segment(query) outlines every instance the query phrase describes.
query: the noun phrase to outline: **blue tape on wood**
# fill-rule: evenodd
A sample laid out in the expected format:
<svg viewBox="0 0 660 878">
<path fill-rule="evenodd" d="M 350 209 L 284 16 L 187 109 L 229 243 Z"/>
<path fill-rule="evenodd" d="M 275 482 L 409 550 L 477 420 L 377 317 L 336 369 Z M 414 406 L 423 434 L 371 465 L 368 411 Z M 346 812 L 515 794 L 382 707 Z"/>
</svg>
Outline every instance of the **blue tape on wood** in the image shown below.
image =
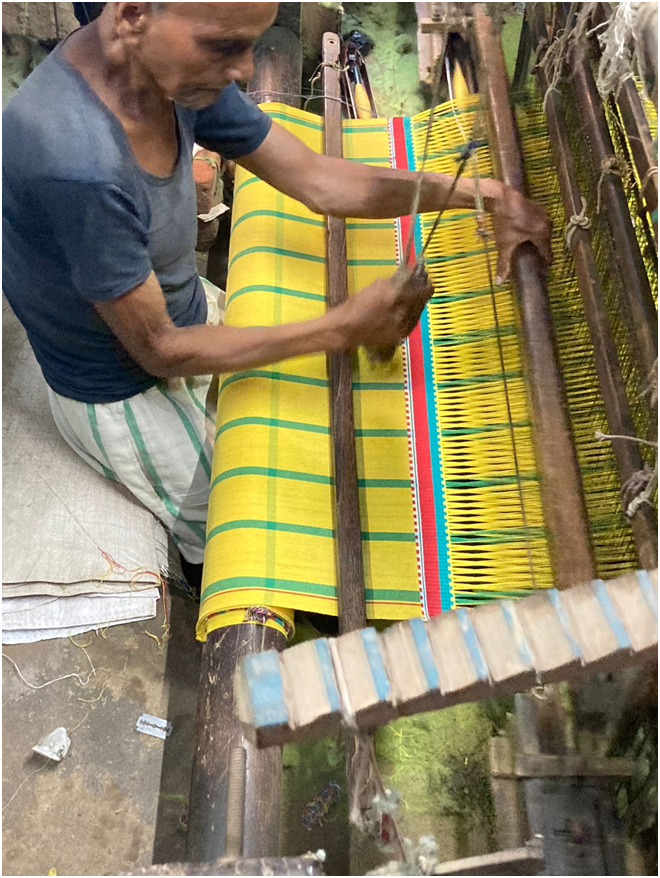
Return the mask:
<svg viewBox="0 0 660 878">
<path fill-rule="evenodd" d="M 371 628 L 366 628 L 361 630 L 361 635 L 365 651 L 370 667 L 375 688 L 379 700 L 386 700 L 390 691 L 390 684 L 380 650 L 377 633 L 375 629 Z"/>
<path fill-rule="evenodd" d="M 533 669 L 533 663 L 529 647 L 521 627 L 516 621 L 514 613 L 513 601 L 506 599 L 499 602 L 501 609 L 510 632 L 513 638 L 520 657 L 523 664 L 527 667 Z"/>
<path fill-rule="evenodd" d="M 257 727 L 284 724 L 288 723 L 289 716 L 285 701 L 279 663 L 278 652 L 273 649 L 248 656 L 244 659 L 244 673 L 247 684 L 250 705 L 254 718 L 253 724 Z"/>
<path fill-rule="evenodd" d="M 643 595 L 647 603 L 657 620 L 658 618 L 658 600 L 656 590 L 652 581 L 647 571 L 643 570 L 635 572 Z"/>
<path fill-rule="evenodd" d="M 330 708 L 333 712 L 340 710 L 340 699 L 335 677 L 333 665 L 328 643 L 325 639 L 317 639 L 315 642 L 315 649 Z"/>
<path fill-rule="evenodd" d="M 439 676 L 426 628 L 426 624 L 421 618 L 413 618 L 407 622 L 412 633 L 419 661 L 425 676 L 428 690 L 439 689 Z"/>
<path fill-rule="evenodd" d="M 582 651 L 580 645 L 574 637 L 568 616 L 561 600 L 560 594 L 557 589 L 550 589 L 547 593 L 549 599 L 556 613 L 573 654 L 576 659 L 582 659 Z"/>
<path fill-rule="evenodd" d="M 460 608 L 455 611 L 462 630 L 465 642 L 473 662 L 477 676 L 481 680 L 488 680 L 489 676 L 488 667 L 480 648 L 476 632 L 466 609 Z"/>
<path fill-rule="evenodd" d="M 614 634 L 619 649 L 633 648 L 624 626 L 617 613 L 612 603 L 603 580 L 599 579 L 593 581 L 592 585 L 599 604 L 611 629 Z"/>
</svg>

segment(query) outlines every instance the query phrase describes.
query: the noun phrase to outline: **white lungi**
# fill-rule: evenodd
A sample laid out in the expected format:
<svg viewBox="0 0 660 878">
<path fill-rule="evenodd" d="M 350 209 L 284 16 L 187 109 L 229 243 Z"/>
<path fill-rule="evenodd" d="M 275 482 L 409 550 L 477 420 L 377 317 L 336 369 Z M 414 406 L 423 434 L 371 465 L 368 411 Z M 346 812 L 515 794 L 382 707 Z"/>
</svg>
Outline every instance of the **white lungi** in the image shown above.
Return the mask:
<svg viewBox="0 0 660 878">
<path fill-rule="evenodd" d="M 58 429 L 69 445 L 97 472 L 124 485 L 164 523 L 185 559 L 195 564 L 203 562 L 217 401 L 217 380 L 209 375 L 158 381 L 157 385 L 140 394 L 119 402 L 90 404 L 60 396 L 48 388 L 51 409 Z M 208 323 L 216 325 L 222 321 L 218 304 L 219 289 L 203 279 L 208 305 Z"/>
</svg>

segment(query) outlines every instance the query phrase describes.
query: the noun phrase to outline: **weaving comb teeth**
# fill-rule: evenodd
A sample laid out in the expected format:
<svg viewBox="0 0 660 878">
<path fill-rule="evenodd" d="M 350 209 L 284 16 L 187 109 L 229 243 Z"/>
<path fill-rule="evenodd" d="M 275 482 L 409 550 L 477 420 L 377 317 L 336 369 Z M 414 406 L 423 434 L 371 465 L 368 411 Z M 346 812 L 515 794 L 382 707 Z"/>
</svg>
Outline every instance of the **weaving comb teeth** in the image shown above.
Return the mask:
<svg viewBox="0 0 660 878">
<path fill-rule="evenodd" d="M 397 300 L 406 304 L 407 310 L 405 322 L 405 336 L 410 334 L 419 320 L 426 304 L 433 294 L 433 290 L 428 276 L 422 262 L 418 261 L 412 268 L 405 266 L 400 266 L 394 276 L 394 282 L 398 288 Z M 390 362 L 394 357 L 397 345 L 367 348 L 367 354 L 371 364 L 384 364 Z"/>
</svg>

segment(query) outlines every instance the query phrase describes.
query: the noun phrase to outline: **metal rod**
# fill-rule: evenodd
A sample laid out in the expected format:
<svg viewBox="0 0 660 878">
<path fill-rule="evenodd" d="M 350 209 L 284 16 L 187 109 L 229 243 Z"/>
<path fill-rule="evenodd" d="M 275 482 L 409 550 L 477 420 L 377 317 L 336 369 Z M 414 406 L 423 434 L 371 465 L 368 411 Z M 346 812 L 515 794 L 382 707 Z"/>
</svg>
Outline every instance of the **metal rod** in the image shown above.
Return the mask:
<svg viewBox="0 0 660 878">
<path fill-rule="evenodd" d="M 542 275 L 540 255 L 531 244 L 524 244 L 515 251 L 512 262 L 514 283 L 519 295 L 521 318 L 525 342 L 526 364 L 534 414 L 534 436 L 541 476 L 541 490 L 555 583 L 560 589 L 594 578 L 594 565 L 579 470 L 566 410 L 558 360 L 556 355 L 548 297 Z M 491 141 L 503 182 L 523 193 L 523 167 L 515 123 L 510 104 L 507 74 L 501 42 L 483 4 L 475 4 L 474 36 L 479 62 L 479 86 L 488 104 L 491 126 Z"/>
<path fill-rule="evenodd" d="M 635 430 L 608 316 L 588 230 L 576 227 L 569 242 L 594 351 L 595 364 L 607 419 L 609 433 L 634 436 Z M 547 97 L 545 103 L 548 128 L 566 220 L 582 212 L 582 198 L 578 184 L 560 95 L 553 91 Z M 657 525 L 654 513 L 650 506 L 643 504 L 634 515 L 631 522 L 640 565 L 648 570 L 657 567 Z M 639 446 L 633 442 L 615 438 L 612 447 L 622 484 L 643 467 Z M 538 3 L 530 6 L 530 23 L 534 45 L 538 45 L 547 34 L 542 8 Z M 546 92 L 550 85 L 543 69 L 539 67 L 537 74 L 542 91 Z"/>
</svg>

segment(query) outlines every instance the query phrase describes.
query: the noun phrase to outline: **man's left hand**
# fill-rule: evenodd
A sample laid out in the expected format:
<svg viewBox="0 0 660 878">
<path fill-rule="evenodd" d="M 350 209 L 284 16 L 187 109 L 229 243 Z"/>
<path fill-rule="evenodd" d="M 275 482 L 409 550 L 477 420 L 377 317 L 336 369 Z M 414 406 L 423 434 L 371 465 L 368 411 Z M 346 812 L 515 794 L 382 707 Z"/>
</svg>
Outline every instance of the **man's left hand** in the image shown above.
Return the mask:
<svg viewBox="0 0 660 878">
<path fill-rule="evenodd" d="M 512 258 L 515 250 L 525 242 L 529 242 L 535 246 L 540 253 L 546 271 L 552 263 L 553 258 L 551 244 L 552 223 L 544 208 L 537 203 L 526 198 L 513 188 L 502 185 L 500 195 L 493 199 L 489 210 L 493 219 L 493 226 L 498 253 L 497 274 L 499 283 L 507 280 L 510 276 Z"/>
</svg>

